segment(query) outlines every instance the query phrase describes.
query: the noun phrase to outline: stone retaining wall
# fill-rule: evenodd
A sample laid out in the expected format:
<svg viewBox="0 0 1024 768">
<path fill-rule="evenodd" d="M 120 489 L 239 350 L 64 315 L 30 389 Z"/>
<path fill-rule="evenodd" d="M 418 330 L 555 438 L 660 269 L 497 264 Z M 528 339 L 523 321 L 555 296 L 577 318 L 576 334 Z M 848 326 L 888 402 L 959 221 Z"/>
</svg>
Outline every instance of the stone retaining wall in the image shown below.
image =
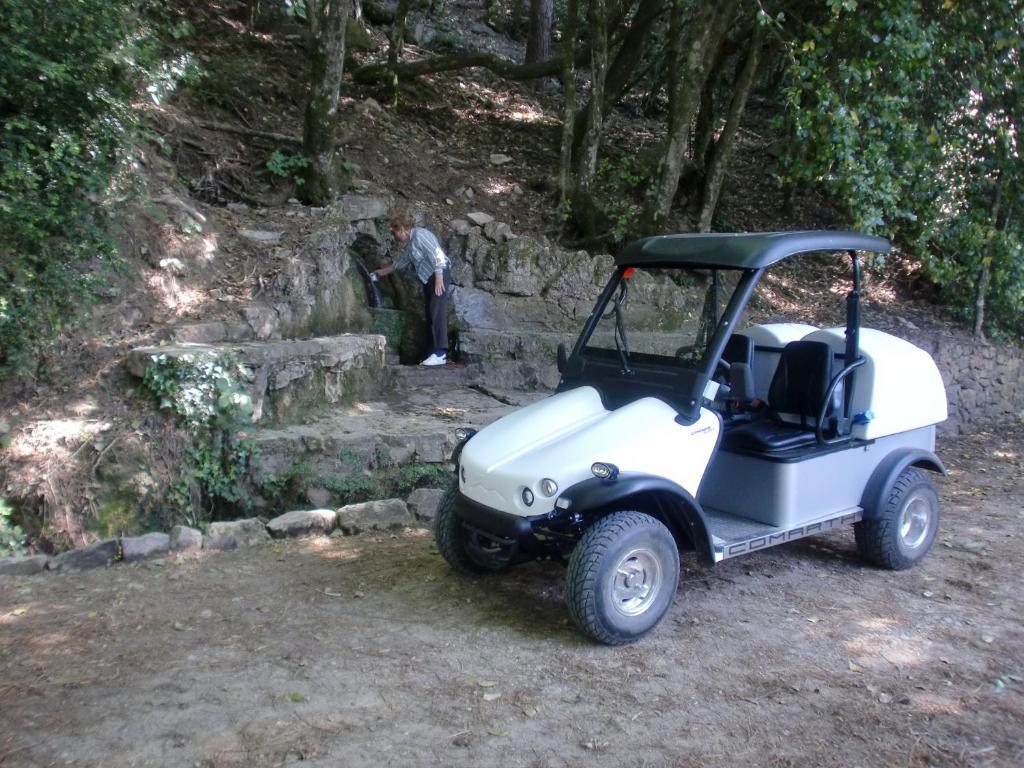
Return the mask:
<svg viewBox="0 0 1024 768">
<path fill-rule="evenodd" d="M 955 435 L 974 426 L 1024 421 L 1024 349 L 1015 345 L 982 344 L 966 338 L 956 339 L 918 337 L 913 342 L 930 353 L 936 361 L 946 388 L 950 419 L 940 427 L 940 433 Z"/>
</svg>

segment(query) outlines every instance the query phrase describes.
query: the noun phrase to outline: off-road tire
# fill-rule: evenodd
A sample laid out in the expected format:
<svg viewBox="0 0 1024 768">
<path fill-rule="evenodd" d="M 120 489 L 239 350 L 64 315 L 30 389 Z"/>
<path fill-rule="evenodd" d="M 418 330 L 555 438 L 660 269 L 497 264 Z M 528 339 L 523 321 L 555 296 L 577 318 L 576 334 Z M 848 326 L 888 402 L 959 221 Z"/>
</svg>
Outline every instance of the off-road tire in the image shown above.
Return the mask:
<svg viewBox="0 0 1024 768">
<path fill-rule="evenodd" d="M 510 564 L 507 558 L 490 558 L 482 554 L 476 554 L 468 549 L 467 545 L 469 534 L 455 511 L 455 507 L 459 491 L 457 481 L 453 481 L 442 498 L 435 513 L 433 524 L 433 533 L 438 550 L 447 563 L 456 571 L 463 574 L 474 575 L 502 570 Z"/>
<path fill-rule="evenodd" d="M 657 626 L 672 603 L 678 586 L 680 562 L 678 548 L 671 533 L 664 524 L 649 515 L 635 511 L 619 511 L 600 519 L 584 533 L 571 554 L 567 575 L 567 601 L 571 618 L 583 632 L 599 642 L 610 645 L 621 645 L 638 640 Z M 626 557 L 639 551 L 651 566 L 656 566 L 658 583 L 648 605 L 639 607 L 636 615 L 626 615 L 623 610 L 627 603 L 615 598 L 616 584 Z"/>
<path fill-rule="evenodd" d="M 939 502 L 937 493 L 931 480 L 924 472 L 908 467 L 900 474 L 889 488 L 881 507 L 873 518 L 856 523 L 854 529 L 858 550 L 863 557 L 876 566 L 891 570 L 903 570 L 914 566 L 926 556 L 932 546 L 939 527 Z M 914 525 L 914 518 L 920 520 L 922 515 L 926 516 L 923 527 Z"/>
</svg>

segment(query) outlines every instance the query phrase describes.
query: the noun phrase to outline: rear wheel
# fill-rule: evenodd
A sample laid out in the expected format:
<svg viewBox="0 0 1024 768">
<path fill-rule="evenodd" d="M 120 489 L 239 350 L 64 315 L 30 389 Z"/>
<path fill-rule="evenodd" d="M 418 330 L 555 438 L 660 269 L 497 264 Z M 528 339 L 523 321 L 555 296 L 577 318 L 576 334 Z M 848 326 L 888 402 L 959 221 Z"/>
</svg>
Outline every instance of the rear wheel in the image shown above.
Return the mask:
<svg viewBox="0 0 1024 768">
<path fill-rule="evenodd" d="M 854 527 L 858 549 L 863 557 L 879 567 L 894 570 L 902 570 L 914 566 L 927 555 L 934 541 L 939 525 L 939 501 L 934 485 L 928 476 L 916 469 L 908 468 L 899 475 L 890 488 L 881 507 L 874 518 L 857 523 Z"/>
<path fill-rule="evenodd" d="M 619 645 L 635 641 L 653 629 L 661 620 L 674 599 L 679 577 L 679 554 L 674 538 L 664 524 L 649 515 L 634 511 L 621 511 L 603 518 L 586 531 L 572 552 L 567 577 L 567 596 L 570 615 L 582 631 L 600 642 L 611 645 Z"/>
<path fill-rule="evenodd" d="M 457 481 L 452 482 L 438 506 L 433 523 L 433 531 L 436 545 L 441 555 L 455 571 L 466 574 L 476 574 L 501 570 L 511 564 L 515 554 L 515 547 L 510 545 L 503 546 L 488 538 L 470 531 L 463 524 L 455 510 L 459 491 Z"/>
</svg>

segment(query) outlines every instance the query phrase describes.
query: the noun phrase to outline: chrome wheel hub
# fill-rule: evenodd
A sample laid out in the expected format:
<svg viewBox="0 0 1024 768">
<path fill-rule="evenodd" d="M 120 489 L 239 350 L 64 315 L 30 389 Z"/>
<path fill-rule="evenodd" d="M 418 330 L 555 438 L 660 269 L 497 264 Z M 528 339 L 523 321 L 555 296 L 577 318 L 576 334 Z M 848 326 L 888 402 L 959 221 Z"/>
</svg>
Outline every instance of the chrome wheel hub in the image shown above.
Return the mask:
<svg viewBox="0 0 1024 768">
<path fill-rule="evenodd" d="M 899 532 L 902 545 L 906 550 L 913 550 L 922 545 L 929 531 L 931 516 L 930 507 L 926 499 L 919 496 L 913 496 L 904 507 L 899 522 Z"/>
<path fill-rule="evenodd" d="M 659 593 L 662 581 L 661 566 L 660 562 L 654 553 L 647 549 L 635 549 L 630 551 L 620 560 L 615 569 L 611 590 L 612 603 L 618 612 L 627 616 L 634 616 L 644 613 L 653 603 Z"/>
</svg>

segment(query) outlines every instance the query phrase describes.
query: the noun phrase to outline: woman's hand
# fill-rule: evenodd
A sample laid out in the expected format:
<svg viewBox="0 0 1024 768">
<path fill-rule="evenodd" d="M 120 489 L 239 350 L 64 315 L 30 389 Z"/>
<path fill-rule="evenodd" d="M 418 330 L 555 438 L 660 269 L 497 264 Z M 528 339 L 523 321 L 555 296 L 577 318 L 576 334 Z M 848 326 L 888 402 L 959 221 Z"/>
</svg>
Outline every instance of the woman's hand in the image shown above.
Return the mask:
<svg viewBox="0 0 1024 768">
<path fill-rule="evenodd" d="M 435 281 L 434 291 L 436 296 L 442 296 L 445 292 L 445 288 L 444 284 L 443 275 L 439 273 L 435 273 L 434 277 Z"/>
</svg>

